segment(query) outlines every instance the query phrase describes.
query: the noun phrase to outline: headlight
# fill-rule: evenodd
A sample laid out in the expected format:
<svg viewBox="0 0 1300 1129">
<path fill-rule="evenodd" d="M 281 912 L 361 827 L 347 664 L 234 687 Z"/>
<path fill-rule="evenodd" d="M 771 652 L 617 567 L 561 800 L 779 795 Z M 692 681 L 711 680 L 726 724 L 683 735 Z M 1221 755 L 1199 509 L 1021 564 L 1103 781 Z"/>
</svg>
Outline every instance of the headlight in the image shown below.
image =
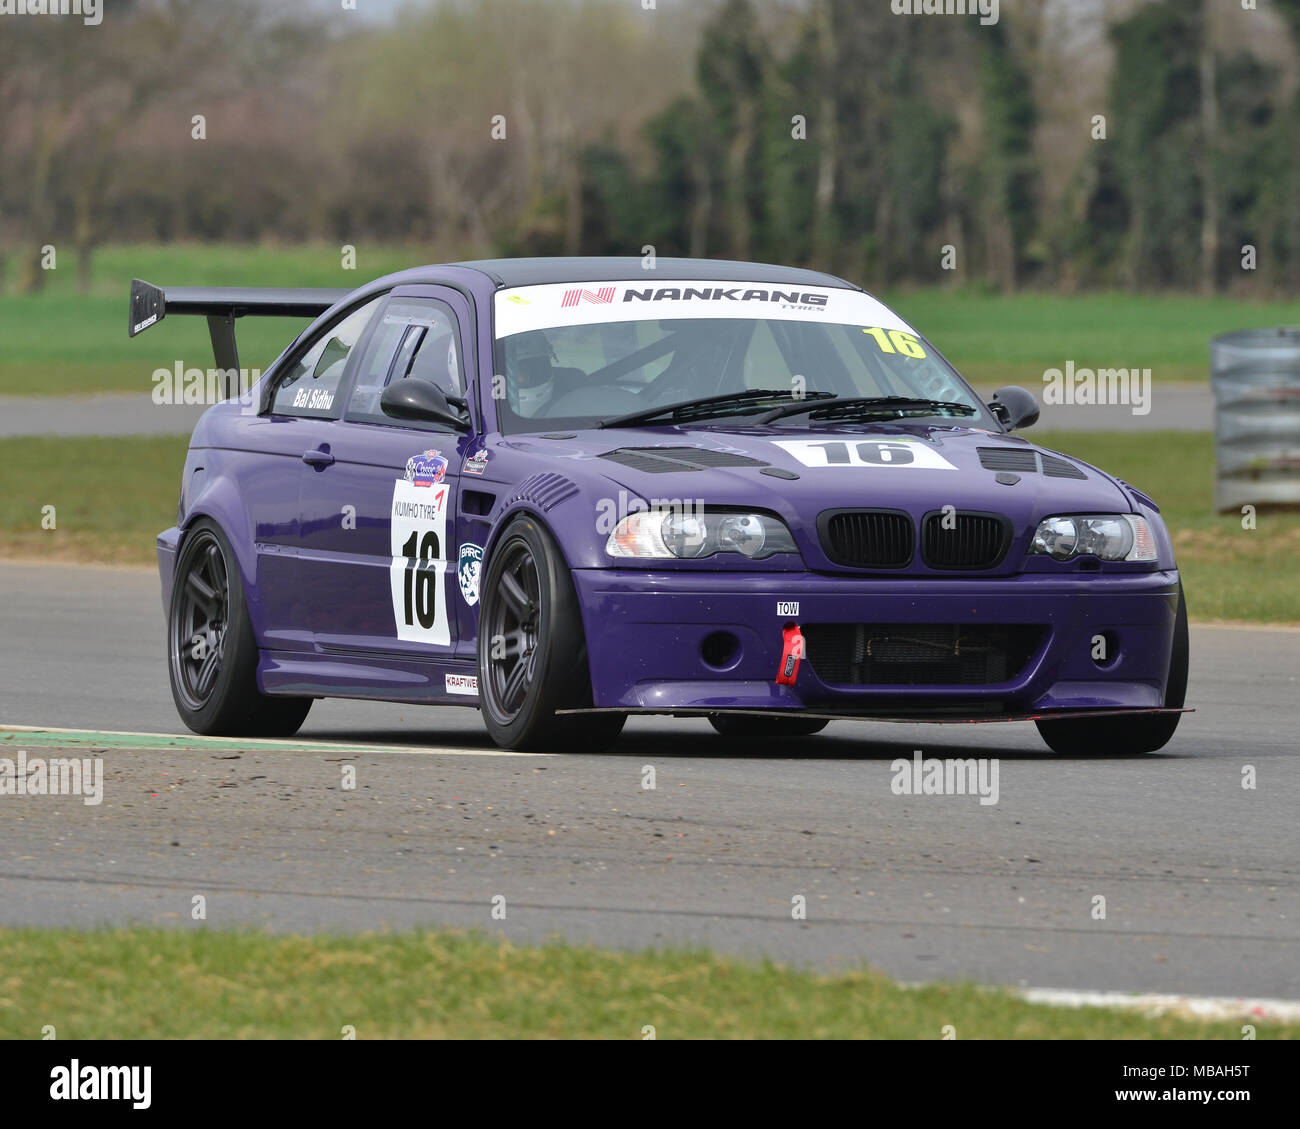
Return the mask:
<svg viewBox="0 0 1300 1129">
<path fill-rule="evenodd" d="M 608 537 L 606 551 L 611 557 L 649 559 L 691 559 L 707 557 L 717 553 L 738 553 L 750 559 L 763 559 L 775 554 L 798 551 L 792 536 L 782 520 L 765 514 L 739 511 L 686 510 L 664 509 L 638 512 L 622 518 Z"/>
<path fill-rule="evenodd" d="M 1037 527 L 1030 549 L 1031 554 L 1048 555 L 1059 561 L 1087 555 L 1110 561 L 1155 561 L 1157 557 L 1155 540 L 1148 522 L 1139 515 L 1109 515 L 1056 516 L 1044 519 Z"/>
</svg>

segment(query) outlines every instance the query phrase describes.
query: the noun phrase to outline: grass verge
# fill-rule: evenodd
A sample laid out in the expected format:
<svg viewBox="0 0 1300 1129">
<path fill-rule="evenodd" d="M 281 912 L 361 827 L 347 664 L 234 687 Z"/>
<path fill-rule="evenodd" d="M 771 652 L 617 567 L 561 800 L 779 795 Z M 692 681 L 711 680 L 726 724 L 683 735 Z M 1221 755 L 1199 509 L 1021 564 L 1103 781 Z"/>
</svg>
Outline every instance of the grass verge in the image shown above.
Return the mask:
<svg viewBox="0 0 1300 1129">
<path fill-rule="evenodd" d="M 157 534 L 175 522 L 188 436 L 115 438 L 21 438 L 0 440 L 0 557 L 87 563 L 150 564 L 155 561 L 154 543 Z M 48 506 L 53 506 L 54 529 L 43 528 Z"/>
<path fill-rule="evenodd" d="M 983 387 L 1020 384 L 1041 396 L 1043 373 L 1073 360 L 1078 368 L 1151 368 L 1153 381 L 1207 382 L 1209 370 L 1209 343 L 1213 337 L 1238 329 L 1300 325 L 1300 303 L 1246 301 L 1234 298 L 1185 295 L 1160 296 L 1107 293 L 1064 296 L 1048 294 L 989 295 L 975 290 L 926 289 L 889 295 L 890 305 L 934 342 L 970 383 Z"/>
<path fill-rule="evenodd" d="M 1172 532 L 1193 620 L 1300 623 L 1300 586 L 1295 583 L 1295 561 L 1300 555 L 1300 513 L 1261 511 L 1254 530 L 1243 529 L 1241 515 L 1215 515 L 1212 506 L 1214 467 L 1212 437 L 1196 433 L 1037 433 L 1026 433 L 1045 446 L 1077 456 L 1132 483 L 1158 500 Z M 0 556 L 120 564 L 153 564 L 155 535 L 174 521 L 186 439 L 168 437 L 103 439 L 14 439 L 0 441 Z M 41 529 L 43 506 L 55 506 L 55 530 Z"/>
<path fill-rule="evenodd" d="M 1256 514 L 1256 528 L 1244 529 L 1242 514 L 1217 515 L 1212 507 L 1215 467 L 1212 435 L 1205 433 L 1036 433 L 1031 430 L 1025 435 L 1034 442 L 1082 459 L 1148 493 L 1160 506 L 1172 537 L 1192 620 L 1300 623 L 1300 586 L 1296 582 L 1296 560 L 1300 553 L 1300 513 L 1267 509 Z"/>
<path fill-rule="evenodd" d="M 948 1024 L 964 1039 L 1241 1039 L 1241 1022 L 1205 1022 L 1100 1009 L 1069 1009 L 1030 1004 L 1010 994 L 966 985 L 939 985 L 907 990 L 871 970 L 828 975 L 725 959 L 702 951 L 608 952 L 556 942 L 539 947 L 518 947 L 477 934 L 426 931 L 341 937 L 134 928 L 90 931 L 38 929 L 0 930 L 0 1038 L 39 1038 L 43 1025 L 54 1025 L 60 1039 L 217 1038 L 339 1039 L 347 1025 L 361 1038 L 570 1038 L 643 1039 L 646 1025 L 660 1038 L 842 1038 L 939 1039 Z M 1300 1026 L 1259 1024 L 1260 1037 L 1296 1039 Z"/>
<path fill-rule="evenodd" d="M 344 270 L 339 246 L 331 245 L 108 245 L 94 257 L 90 293 L 78 293 L 72 262 L 48 273 L 44 292 L 30 296 L 0 294 L 0 395 L 60 395 L 115 391 L 150 392 L 155 369 L 213 367 L 205 323 L 201 318 L 171 318 L 135 341 L 126 339 L 127 299 L 131 278 L 140 277 L 161 285 L 233 285 L 354 287 L 386 273 L 446 258 L 435 249 L 422 246 L 361 246 L 354 270 Z M 1187 295 L 1159 296 L 1107 293 L 1066 296 L 1047 294 L 996 295 L 969 288 L 912 290 L 885 295 L 890 304 L 926 334 L 975 385 L 994 387 L 1016 383 L 1040 391 L 1043 372 L 1072 360 L 1080 367 L 1150 368 L 1155 381 L 1205 381 L 1210 338 L 1233 329 L 1300 324 L 1300 304 Z M 241 360 L 245 368 L 264 369 L 306 322 L 277 319 L 244 319 L 239 326 Z"/>
</svg>

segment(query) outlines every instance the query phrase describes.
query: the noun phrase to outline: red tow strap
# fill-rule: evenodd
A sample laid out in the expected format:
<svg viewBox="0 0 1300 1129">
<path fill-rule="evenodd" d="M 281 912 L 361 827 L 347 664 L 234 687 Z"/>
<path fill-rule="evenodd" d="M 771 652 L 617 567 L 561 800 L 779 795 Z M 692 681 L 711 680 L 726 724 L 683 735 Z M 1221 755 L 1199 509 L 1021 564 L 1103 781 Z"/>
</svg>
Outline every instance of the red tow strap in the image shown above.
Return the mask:
<svg viewBox="0 0 1300 1129">
<path fill-rule="evenodd" d="M 798 624 L 789 624 L 783 630 L 784 644 L 780 667 L 776 679 L 776 684 L 794 685 L 796 681 L 800 662 L 804 655 L 804 639 Z"/>
</svg>

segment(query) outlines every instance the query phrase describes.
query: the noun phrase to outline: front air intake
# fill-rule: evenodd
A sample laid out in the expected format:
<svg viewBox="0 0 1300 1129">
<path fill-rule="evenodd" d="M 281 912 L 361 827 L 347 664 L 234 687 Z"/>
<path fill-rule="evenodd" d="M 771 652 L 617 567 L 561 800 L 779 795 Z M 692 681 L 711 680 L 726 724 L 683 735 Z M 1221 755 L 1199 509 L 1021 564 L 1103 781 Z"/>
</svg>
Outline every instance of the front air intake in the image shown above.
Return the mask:
<svg viewBox="0 0 1300 1129">
<path fill-rule="evenodd" d="M 963 624 L 808 624 L 803 627 L 807 656 L 818 678 L 829 685 L 856 687 L 889 686 L 990 686 L 1012 682 L 1020 676 L 1041 645 L 1045 630 L 1042 626 Z"/>
</svg>

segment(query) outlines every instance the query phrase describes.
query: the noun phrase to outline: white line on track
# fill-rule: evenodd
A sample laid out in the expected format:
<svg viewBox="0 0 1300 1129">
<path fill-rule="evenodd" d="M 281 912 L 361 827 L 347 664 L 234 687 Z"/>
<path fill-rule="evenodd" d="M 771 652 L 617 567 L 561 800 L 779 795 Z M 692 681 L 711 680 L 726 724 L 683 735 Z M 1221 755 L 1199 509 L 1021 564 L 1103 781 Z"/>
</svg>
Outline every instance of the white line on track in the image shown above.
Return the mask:
<svg viewBox="0 0 1300 1129">
<path fill-rule="evenodd" d="M 1300 1001 L 1218 997 L 1209 997 L 1040 988 L 1016 990 L 1017 995 L 1029 1002 L 1068 1007 L 1096 1007 L 1138 1010 L 1151 1014 L 1171 1013 L 1212 1020 L 1257 1019 L 1285 1022 L 1300 1022 Z"/>
<path fill-rule="evenodd" d="M 234 744 L 278 748 L 287 750 L 332 751 L 418 755 L 481 756 L 494 757 L 550 757 L 557 754 L 523 752 L 493 748 L 477 749 L 436 746 L 412 746 L 369 744 L 346 741 L 214 737 L 191 734 L 153 733 L 133 731 L 113 731 L 5 724 L 0 724 L 0 732 L 65 734 L 70 736 L 141 737 L 187 745 L 229 746 Z"/>
<path fill-rule="evenodd" d="M 1194 629 L 1237 631 L 1256 631 L 1267 632 L 1300 633 L 1300 625 L 1285 623 L 1258 623 L 1233 621 L 1229 622 L 1197 622 L 1193 620 L 1190 625 Z"/>
</svg>

